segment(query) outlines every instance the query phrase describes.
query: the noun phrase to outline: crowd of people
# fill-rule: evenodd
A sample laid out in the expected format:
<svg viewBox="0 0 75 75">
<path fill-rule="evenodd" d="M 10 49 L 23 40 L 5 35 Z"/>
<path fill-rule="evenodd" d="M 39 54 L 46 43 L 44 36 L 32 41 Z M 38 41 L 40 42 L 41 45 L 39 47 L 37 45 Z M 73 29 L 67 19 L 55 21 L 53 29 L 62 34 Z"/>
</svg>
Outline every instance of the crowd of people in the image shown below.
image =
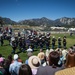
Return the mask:
<svg viewBox="0 0 75 75">
<path fill-rule="evenodd" d="M 7 58 L 4 58 L 2 54 L 0 54 L 0 75 L 74 75 L 75 73 L 75 45 L 72 46 L 68 49 L 66 49 L 66 44 L 67 44 L 66 40 L 66 36 L 62 37 L 64 38 L 62 40 L 59 36 L 57 40 L 54 36 L 52 37 L 50 33 L 45 34 L 41 34 L 41 33 L 37 35 L 36 35 L 33 33 L 29 34 L 25 37 L 24 35 L 24 37 L 20 36 L 20 32 L 19 34 L 16 38 L 16 36 L 4 36 L 4 34 L 1 34 L 0 39 L 1 45 L 2 47 L 4 42 L 2 43 L 1 41 L 5 41 L 3 40 L 5 39 L 9 41 L 9 45 L 11 45 L 12 49 L 12 51 L 10 55 L 9 54 Z M 19 52 L 23 52 L 27 51 L 27 58 L 24 63 L 20 57 L 19 54 L 16 54 L 16 50 L 17 48 L 21 51 Z M 34 49 L 39 49 L 37 55 L 35 55 L 32 53 L 36 50 Z M 56 40 L 58 43 L 57 49 L 56 46 Z M 11 35 L 12 35 L 12 33 L 8 33 Z M 43 50 L 45 47 L 45 51 Z M 62 44 L 63 42 L 63 46 Z M 13 54 L 15 55 L 12 55 Z"/>
<path fill-rule="evenodd" d="M 0 56 L 0 75 L 74 75 L 75 73 L 75 45 L 71 47 L 67 50 L 66 49 L 62 49 L 58 48 L 54 50 L 55 49 L 50 49 L 49 51 L 48 49 L 44 52 L 41 48 L 38 54 L 36 55 L 34 55 L 32 51 L 28 51 L 27 54 L 28 57 L 25 61 L 24 63 L 18 54 L 14 54 L 12 57 L 12 55 L 8 55 L 8 57 L 6 58 L 3 57 L 1 53 Z"/>
</svg>

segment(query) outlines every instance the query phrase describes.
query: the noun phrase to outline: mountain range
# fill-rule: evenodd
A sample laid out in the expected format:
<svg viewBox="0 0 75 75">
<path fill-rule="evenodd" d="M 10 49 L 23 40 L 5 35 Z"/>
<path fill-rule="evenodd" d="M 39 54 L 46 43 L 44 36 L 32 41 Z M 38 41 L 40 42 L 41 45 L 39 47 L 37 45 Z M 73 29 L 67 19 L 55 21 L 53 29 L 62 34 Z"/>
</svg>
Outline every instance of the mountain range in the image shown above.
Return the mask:
<svg viewBox="0 0 75 75">
<path fill-rule="evenodd" d="M 20 20 L 22 21 L 16 22 L 14 21 L 9 18 L 6 18 L 0 17 L 0 21 L 3 21 L 5 25 L 6 24 L 12 24 L 13 26 L 13 24 L 26 25 L 36 25 L 41 26 L 39 25 L 44 25 L 57 26 L 57 25 L 61 26 L 65 25 L 63 26 L 67 25 L 70 26 L 71 25 L 75 26 L 75 18 L 72 18 L 64 17 L 54 20 L 49 19 L 45 17 L 32 19 L 24 20 Z"/>
</svg>

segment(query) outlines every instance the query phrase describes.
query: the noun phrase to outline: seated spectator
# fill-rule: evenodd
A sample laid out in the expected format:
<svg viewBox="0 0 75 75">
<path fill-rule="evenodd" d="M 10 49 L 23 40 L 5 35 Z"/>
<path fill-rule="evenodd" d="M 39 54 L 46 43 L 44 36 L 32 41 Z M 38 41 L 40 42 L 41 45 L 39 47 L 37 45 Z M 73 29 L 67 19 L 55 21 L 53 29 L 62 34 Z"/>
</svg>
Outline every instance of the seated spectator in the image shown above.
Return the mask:
<svg viewBox="0 0 75 75">
<path fill-rule="evenodd" d="M 53 52 L 49 53 L 49 59 L 48 57 L 49 64 L 48 65 L 43 67 L 44 66 L 39 66 L 39 68 L 37 70 L 37 74 L 35 75 L 54 75 L 56 71 L 63 69 L 61 68 L 63 67 L 58 67 L 58 62 L 60 58 L 60 56 L 58 52 L 56 51 L 51 51 Z"/>
<path fill-rule="evenodd" d="M 29 56 L 28 64 L 31 68 L 32 72 L 32 75 L 36 75 L 37 74 L 37 70 L 38 68 L 41 64 L 41 63 L 40 59 L 36 56 L 31 56 L 30 58 Z"/>
<path fill-rule="evenodd" d="M 30 66 L 26 64 L 22 64 L 19 70 L 19 74 L 17 75 L 32 75 L 32 72 Z"/>
<path fill-rule="evenodd" d="M 18 62 L 18 55 L 16 53 L 14 56 L 14 62 L 10 64 L 9 71 L 11 74 L 12 75 L 18 75 L 18 72 L 20 67 L 22 63 L 20 62 Z"/>
</svg>

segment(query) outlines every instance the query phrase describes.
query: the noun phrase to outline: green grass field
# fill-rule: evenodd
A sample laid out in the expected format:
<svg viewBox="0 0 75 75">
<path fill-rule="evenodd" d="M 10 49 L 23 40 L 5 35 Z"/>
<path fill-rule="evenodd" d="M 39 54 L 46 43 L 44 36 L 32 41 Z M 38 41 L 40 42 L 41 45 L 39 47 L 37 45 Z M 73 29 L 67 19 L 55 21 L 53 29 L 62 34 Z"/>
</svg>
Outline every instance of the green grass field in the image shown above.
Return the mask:
<svg viewBox="0 0 75 75">
<path fill-rule="evenodd" d="M 73 33 L 73 36 L 68 35 L 70 34 L 51 34 L 51 38 L 53 36 L 57 37 L 55 38 L 61 37 L 61 39 L 62 39 L 64 35 L 66 35 L 67 39 L 67 48 L 69 48 L 69 47 L 74 45 L 75 43 L 75 35 Z M 8 55 L 11 54 L 12 48 L 9 44 L 8 46 L 8 41 L 6 40 L 4 40 L 4 45 L 2 46 L 0 46 L 0 54 L 2 54 L 6 59 Z M 26 53 L 20 52 L 22 53 L 19 53 L 20 58 L 24 61 L 23 62 L 27 59 L 27 53 L 25 52 Z M 39 53 L 39 47 L 37 50 L 33 52 L 34 55 L 38 55 L 36 54 Z M 18 50 L 17 48 L 16 52 L 20 51 Z M 56 43 L 56 48 L 57 46 L 57 41 Z M 44 51 L 45 53 L 45 48 Z M 51 46 L 50 47 L 51 49 Z"/>
</svg>

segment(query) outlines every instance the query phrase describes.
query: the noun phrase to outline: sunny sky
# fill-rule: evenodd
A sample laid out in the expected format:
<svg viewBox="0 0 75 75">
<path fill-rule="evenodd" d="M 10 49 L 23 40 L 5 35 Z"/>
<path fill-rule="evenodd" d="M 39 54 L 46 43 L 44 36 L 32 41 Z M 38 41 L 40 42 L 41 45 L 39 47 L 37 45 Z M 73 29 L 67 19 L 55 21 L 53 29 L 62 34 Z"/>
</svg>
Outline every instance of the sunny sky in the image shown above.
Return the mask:
<svg viewBox="0 0 75 75">
<path fill-rule="evenodd" d="M 28 19 L 37 18 L 46 17 L 50 19 L 54 20 L 58 18 L 65 17 L 75 18 L 75 0 L 0 0 L 0 16 L 10 18 L 11 20 L 18 21 Z"/>
</svg>

